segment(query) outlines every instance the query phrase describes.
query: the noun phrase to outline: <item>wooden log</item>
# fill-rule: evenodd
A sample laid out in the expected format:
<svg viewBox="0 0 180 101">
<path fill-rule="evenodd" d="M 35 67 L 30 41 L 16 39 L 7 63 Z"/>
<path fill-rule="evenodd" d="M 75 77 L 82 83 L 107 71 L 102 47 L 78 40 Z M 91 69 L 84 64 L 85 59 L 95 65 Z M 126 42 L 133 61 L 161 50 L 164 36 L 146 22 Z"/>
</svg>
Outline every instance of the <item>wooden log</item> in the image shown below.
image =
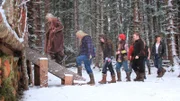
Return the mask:
<svg viewBox="0 0 180 101">
<path fill-rule="evenodd" d="M 3 95 L 0 99 L 0 101 L 5 101 L 5 99 Z"/>
<path fill-rule="evenodd" d="M 2 64 L 2 59 L 0 57 L 0 68 Z"/>
<path fill-rule="evenodd" d="M 11 70 L 11 64 L 10 66 L 9 60 L 5 60 L 4 63 L 4 76 L 3 76 L 5 79 L 9 77 Z"/>
<path fill-rule="evenodd" d="M 69 70 L 64 67 L 65 66 L 60 65 L 57 63 L 49 59 L 49 61 L 48 59 L 49 67 L 48 71 L 54 75 L 62 79 L 66 78 L 65 77 L 64 74 L 71 74 L 73 75 L 73 79 L 76 80 L 84 80 L 82 81 L 86 80 L 84 78 Z M 37 65 L 38 65 L 38 59 L 41 57 L 46 57 L 46 56 L 39 53 L 32 49 L 28 48 L 26 48 L 26 51 L 27 59 L 33 63 Z"/>
<path fill-rule="evenodd" d="M 18 50 L 22 50 L 23 46 L 23 45 L 17 37 L 15 37 L 15 34 L 17 33 L 13 32 L 12 28 L 11 30 L 9 26 L 6 26 L 8 25 L 4 22 L 5 20 L 2 16 L 2 12 L 0 12 L 0 39 L 3 39 L 3 43 L 4 42 L 10 45 L 13 49 Z"/>
<path fill-rule="evenodd" d="M 13 55 L 13 51 L 8 48 L 2 44 L 0 42 L 0 50 L 4 53 L 8 55 Z"/>
</svg>

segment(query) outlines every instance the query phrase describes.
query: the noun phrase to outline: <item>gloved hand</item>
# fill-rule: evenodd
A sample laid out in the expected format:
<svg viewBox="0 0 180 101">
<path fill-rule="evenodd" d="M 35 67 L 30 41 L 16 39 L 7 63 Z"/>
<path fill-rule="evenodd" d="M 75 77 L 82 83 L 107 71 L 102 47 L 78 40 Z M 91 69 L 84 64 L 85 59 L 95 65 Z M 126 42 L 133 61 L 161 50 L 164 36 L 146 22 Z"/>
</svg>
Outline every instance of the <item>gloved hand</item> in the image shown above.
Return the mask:
<svg viewBox="0 0 180 101">
<path fill-rule="evenodd" d="M 139 59 L 139 56 L 136 56 L 135 59 Z"/>
<path fill-rule="evenodd" d="M 112 60 L 112 59 L 107 57 L 104 59 L 108 62 L 111 62 Z"/>
</svg>

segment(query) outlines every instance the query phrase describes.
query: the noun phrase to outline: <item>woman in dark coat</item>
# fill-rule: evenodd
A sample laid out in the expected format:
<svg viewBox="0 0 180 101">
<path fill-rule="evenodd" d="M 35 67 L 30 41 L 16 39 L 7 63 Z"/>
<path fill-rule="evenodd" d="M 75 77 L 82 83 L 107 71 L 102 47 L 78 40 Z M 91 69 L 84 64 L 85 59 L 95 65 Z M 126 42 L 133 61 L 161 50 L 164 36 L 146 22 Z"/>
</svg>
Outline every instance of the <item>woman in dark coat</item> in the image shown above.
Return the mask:
<svg viewBox="0 0 180 101">
<path fill-rule="evenodd" d="M 115 74 L 114 69 L 113 71 L 112 61 L 112 57 L 114 53 L 113 49 L 113 45 L 111 41 L 112 40 L 110 40 L 104 35 L 99 35 L 100 44 L 103 52 L 103 56 L 104 62 L 102 72 L 103 76 L 102 74 L 102 80 L 98 82 L 101 84 L 105 84 L 106 82 L 107 72 L 107 68 L 108 68 L 111 74 L 111 76 L 112 80 L 108 82 L 111 83 L 116 83 Z"/>
</svg>

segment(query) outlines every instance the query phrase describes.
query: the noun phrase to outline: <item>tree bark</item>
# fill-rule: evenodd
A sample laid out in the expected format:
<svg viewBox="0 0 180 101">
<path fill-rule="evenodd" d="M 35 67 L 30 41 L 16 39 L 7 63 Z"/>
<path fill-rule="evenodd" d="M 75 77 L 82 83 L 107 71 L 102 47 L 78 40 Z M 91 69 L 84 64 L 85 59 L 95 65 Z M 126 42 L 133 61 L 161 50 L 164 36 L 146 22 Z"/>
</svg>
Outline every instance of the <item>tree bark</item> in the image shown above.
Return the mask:
<svg viewBox="0 0 180 101">
<path fill-rule="evenodd" d="M 79 29 L 79 23 L 78 19 L 79 19 L 78 15 L 79 15 L 78 9 L 78 5 L 79 1 L 78 3 L 79 0 L 74 0 L 74 28 L 75 34 Z M 77 51 L 79 44 L 78 40 L 75 35 L 75 48 Z"/>
</svg>

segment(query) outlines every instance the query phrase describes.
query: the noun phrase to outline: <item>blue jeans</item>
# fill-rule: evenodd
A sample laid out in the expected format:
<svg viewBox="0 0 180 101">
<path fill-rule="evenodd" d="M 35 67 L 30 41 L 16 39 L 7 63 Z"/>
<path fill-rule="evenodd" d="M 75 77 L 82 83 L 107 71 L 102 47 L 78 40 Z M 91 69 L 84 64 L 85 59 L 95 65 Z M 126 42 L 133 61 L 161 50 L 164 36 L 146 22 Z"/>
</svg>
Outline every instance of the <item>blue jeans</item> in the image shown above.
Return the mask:
<svg viewBox="0 0 180 101">
<path fill-rule="evenodd" d="M 112 62 L 108 62 L 106 59 L 103 65 L 102 73 L 105 74 L 107 74 L 107 68 L 108 68 L 112 76 L 115 75 L 112 64 Z"/>
<path fill-rule="evenodd" d="M 77 66 L 80 67 L 82 63 L 83 62 L 85 66 L 86 72 L 89 74 L 93 73 L 91 67 L 91 60 L 89 60 L 89 58 L 85 55 L 81 55 L 77 57 L 76 60 Z"/>
<path fill-rule="evenodd" d="M 130 70 L 128 68 L 128 61 L 125 61 L 121 62 L 116 62 L 116 71 L 119 72 L 123 64 L 123 66 L 126 72 L 130 72 Z"/>
<path fill-rule="evenodd" d="M 162 69 L 162 58 L 158 56 L 160 55 L 156 54 L 154 60 L 154 65 L 158 70 L 159 73 Z"/>
</svg>

